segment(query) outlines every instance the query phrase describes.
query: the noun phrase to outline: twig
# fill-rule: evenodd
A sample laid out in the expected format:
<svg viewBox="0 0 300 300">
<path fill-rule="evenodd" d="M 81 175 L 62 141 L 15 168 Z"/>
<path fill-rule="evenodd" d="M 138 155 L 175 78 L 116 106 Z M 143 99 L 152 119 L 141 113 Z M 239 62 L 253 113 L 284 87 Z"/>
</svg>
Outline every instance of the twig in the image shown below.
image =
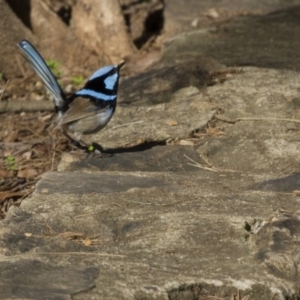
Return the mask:
<svg viewBox="0 0 300 300">
<path fill-rule="evenodd" d="M 238 170 L 224 169 L 217 168 L 215 167 L 206 160 L 201 156 L 204 161 L 208 166 L 203 166 L 199 163 L 195 161 L 189 157 L 185 155 L 184 155 L 186 158 L 193 162 L 193 164 L 189 163 L 186 164 L 199 168 L 214 172 L 239 172 Z"/>
<path fill-rule="evenodd" d="M 53 103 L 50 101 L 4 101 L 0 102 L 0 113 L 7 112 L 14 112 L 25 111 L 29 112 L 40 111 L 49 111 L 53 110 Z"/>
<path fill-rule="evenodd" d="M 18 187 L 20 189 L 22 189 L 27 186 L 30 185 L 36 184 L 38 181 L 39 180 L 32 180 L 34 181 L 27 182 L 24 184 Z"/>
<path fill-rule="evenodd" d="M 84 214 L 78 215 L 73 217 L 74 219 L 83 217 L 95 215 L 97 213 L 86 213 Z"/>
<path fill-rule="evenodd" d="M 201 169 L 208 170 L 214 172 L 220 172 L 218 171 L 213 168 L 209 167 L 205 167 L 199 164 L 195 164 L 187 163 L 187 164 Z"/>
<path fill-rule="evenodd" d="M 279 171 L 282 172 L 294 164 L 295 163 L 291 163 L 285 167 L 284 168 Z"/>
<path fill-rule="evenodd" d="M 139 121 L 128 123 L 123 124 L 114 126 L 111 128 L 112 130 L 118 128 L 127 126 L 137 124 L 142 123 L 145 121 L 141 120 Z"/>
<path fill-rule="evenodd" d="M 17 63 L 24 78 L 26 78 L 26 73 L 24 68 L 20 61 L 20 56 L 16 54 L 15 56 L 16 58 Z"/>
<path fill-rule="evenodd" d="M 0 103 L 1 101 L 7 86 L 9 82 L 9 80 L 6 81 L 8 82 L 6 82 L 0 97 Z"/>
<path fill-rule="evenodd" d="M 132 203 L 145 205 L 149 205 L 164 206 L 169 206 L 167 204 L 163 204 L 151 203 L 144 202 L 132 201 L 127 201 L 127 203 Z"/>
<path fill-rule="evenodd" d="M 277 297 L 278 293 L 276 291 L 272 296 L 271 300 L 274 300 L 275 298 L 276 295 Z"/>
<path fill-rule="evenodd" d="M 201 154 L 200 155 L 200 156 L 204 162 L 209 166 L 207 167 L 213 167 L 213 166 L 206 158 L 205 160 L 205 156 Z"/>
<path fill-rule="evenodd" d="M 90 255 L 112 257 L 118 257 L 122 258 L 126 257 L 125 255 L 111 254 L 106 253 L 88 252 L 35 252 L 35 254 L 44 255 L 52 254 L 59 255 Z"/>
<path fill-rule="evenodd" d="M 300 123 L 300 120 L 295 119 L 277 118 L 267 118 L 245 117 L 233 119 L 226 118 L 225 116 L 219 115 L 215 115 L 215 118 L 221 121 L 228 123 L 235 124 L 236 122 L 243 121 L 280 121 L 287 122 Z"/>
<path fill-rule="evenodd" d="M 54 148 L 52 150 L 51 166 L 51 171 L 52 171 L 54 170 L 55 158 L 56 153 L 55 148 L 56 145 L 54 143 Z M 48 146 L 48 152 L 50 157 L 51 151 Z"/>
<path fill-rule="evenodd" d="M 215 172 L 218 172 L 218 170 L 211 165 L 206 166 L 208 167 L 203 166 L 199 163 L 198 163 L 186 155 L 184 155 L 186 158 L 193 162 L 193 164 L 189 163 L 187 164 L 189 165 L 203 169 Z"/>
</svg>

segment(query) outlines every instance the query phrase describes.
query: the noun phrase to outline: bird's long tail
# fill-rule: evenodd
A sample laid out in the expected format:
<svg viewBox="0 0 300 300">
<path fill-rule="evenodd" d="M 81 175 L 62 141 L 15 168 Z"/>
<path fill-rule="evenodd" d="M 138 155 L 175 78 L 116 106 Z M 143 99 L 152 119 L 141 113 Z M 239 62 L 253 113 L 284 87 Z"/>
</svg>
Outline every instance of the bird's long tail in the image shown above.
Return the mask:
<svg viewBox="0 0 300 300">
<path fill-rule="evenodd" d="M 58 113 L 60 115 L 65 112 L 68 106 L 65 95 L 54 76 L 51 71 L 42 57 L 32 44 L 26 40 L 24 40 L 17 44 L 23 55 L 28 61 L 32 67 L 42 80 L 46 87 L 53 97 L 55 106 Z"/>
</svg>

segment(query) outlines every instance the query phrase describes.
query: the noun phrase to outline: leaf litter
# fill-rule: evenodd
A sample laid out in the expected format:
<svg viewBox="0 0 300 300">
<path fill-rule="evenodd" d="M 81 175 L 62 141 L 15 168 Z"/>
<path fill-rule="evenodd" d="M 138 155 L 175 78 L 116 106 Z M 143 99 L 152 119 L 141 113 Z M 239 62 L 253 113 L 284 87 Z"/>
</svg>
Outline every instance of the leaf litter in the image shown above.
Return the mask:
<svg viewBox="0 0 300 300">
<path fill-rule="evenodd" d="M 28 113 L 23 112 L 21 113 L 7 113 L 1 114 L 2 120 L 0 127 L 0 219 L 4 219 L 10 207 L 13 205 L 19 206 L 23 199 L 31 195 L 37 182 L 45 172 L 56 170 L 63 151 L 70 149 L 69 141 L 59 131 L 47 132 L 44 129 L 47 120 L 52 114 L 48 112 L 40 112 Z"/>
</svg>

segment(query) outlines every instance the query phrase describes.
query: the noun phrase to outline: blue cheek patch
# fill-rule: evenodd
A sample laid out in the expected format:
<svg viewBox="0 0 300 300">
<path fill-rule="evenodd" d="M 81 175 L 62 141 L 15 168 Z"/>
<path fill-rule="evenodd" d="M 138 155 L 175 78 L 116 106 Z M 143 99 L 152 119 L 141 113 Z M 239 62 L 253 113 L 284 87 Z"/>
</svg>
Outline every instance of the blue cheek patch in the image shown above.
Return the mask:
<svg viewBox="0 0 300 300">
<path fill-rule="evenodd" d="M 102 93 L 87 89 L 83 89 L 79 91 L 74 94 L 80 96 L 85 96 L 94 98 L 98 100 L 111 101 L 112 101 L 116 99 L 116 95 L 107 95 Z"/>
<path fill-rule="evenodd" d="M 115 74 L 108 77 L 104 80 L 105 88 L 109 90 L 113 90 L 117 82 L 118 76 L 118 75 L 116 72 Z"/>
<path fill-rule="evenodd" d="M 90 80 L 92 80 L 98 77 L 100 77 L 108 73 L 114 69 L 116 67 L 114 66 L 106 66 L 98 70 L 94 73 L 93 73 L 89 79 Z"/>
</svg>

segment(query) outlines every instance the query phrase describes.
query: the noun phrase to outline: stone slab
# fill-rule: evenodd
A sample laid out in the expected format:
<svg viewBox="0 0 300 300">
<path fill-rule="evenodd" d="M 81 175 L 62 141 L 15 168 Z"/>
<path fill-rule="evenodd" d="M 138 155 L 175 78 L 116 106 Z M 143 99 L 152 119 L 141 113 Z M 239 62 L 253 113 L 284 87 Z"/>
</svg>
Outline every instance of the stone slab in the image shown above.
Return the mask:
<svg viewBox="0 0 300 300">
<path fill-rule="evenodd" d="M 289 1 L 271 0 L 258 1 L 246 0 L 225 0 L 221 1 L 213 0 L 202 1 L 196 0 L 189 0 L 188 5 L 186 1 L 182 0 L 165 0 L 165 34 L 170 35 L 176 33 L 174 32 L 192 31 L 198 28 L 208 27 L 210 25 L 217 23 L 227 22 L 236 16 L 255 15 L 263 15 L 278 11 L 283 11 L 299 4 L 298 0 Z"/>
<path fill-rule="evenodd" d="M 166 299 L 182 292 L 191 293 L 192 287 L 204 287 L 207 293 L 221 296 L 233 294 L 239 289 L 243 295 L 250 295 L 256 299 L 260 295 L 265 295 L 261 299 L 268 299 L 276 289 L 291 290 L 293 286 L 293 278 L 282 282 L 271 272 L 267 272 L 263 259 L 255 260 L 251 241 L 245 237 L 249 234 L 243 227 L 246 220 L 249 224 L 255 219 L 263 221 L 276 214 L 279 208 L 283 207 L 288 211 L 294 211 L 298 206 L 299 201 L 292 193 L 288 194 L 252 189 L 249 182 L 253 185 L 267 180 L 267 174 L 253 176 L 235 173 L 217 173 L 201 170 L 197 172 L 173 173 L 86 172 L 58 172 L 49 173 L 41 180 L 33 197 L 24 201 L 21 209 L 15 208 L 4 222 L 0 235 L 0 245 L 2 257 L 19 257 L 27 260 L 45 261 L 51 265 L 90 267 L 99 269 L 99 276 L 93 281 L 96 287 L 87 294 L 77 295 L 75 299 L 91 298 L 127 299 L 149 297 L 146 299 Z M 85 240 L 96 240 L 95 244 L 80 243 L 80 236 Z M 92 182 L 95 187 L 93 192 L 87 187 Z M 78 239 L 68 239 L 72 232 Z M 36 286 L 43 284 L 37 277 Z M 128 178 L 122 182 L 117 178 Z M 108 186 L 115 187 L 108 192 Z M 55 190 L 51 190 L 55 181 Z M 264 246 L 260 245 L 260 253 Z M 184 281 L 185 287 L 181 286 Z"/>
<path fill-rule="evenodd" d="M 163 52 L 163 60 L 167 61 L 174 60 L 188 52 L 192 55 L 201 55 L 205 57 L 210 57 L 227 66 L 253 66 L 269 68 L 299 70 L 300 66 L 298 56 L 299 42 L 298 38 L 300 30 L 299 20 L 300 12 L 299 0 L 296 5 L 264 15 L 244 17 L 237 18 L 216 27 L 204 28 L 195 31 L 185 32 L 171 38 L 165 42 L 165 48 Z"/>
</svg>

